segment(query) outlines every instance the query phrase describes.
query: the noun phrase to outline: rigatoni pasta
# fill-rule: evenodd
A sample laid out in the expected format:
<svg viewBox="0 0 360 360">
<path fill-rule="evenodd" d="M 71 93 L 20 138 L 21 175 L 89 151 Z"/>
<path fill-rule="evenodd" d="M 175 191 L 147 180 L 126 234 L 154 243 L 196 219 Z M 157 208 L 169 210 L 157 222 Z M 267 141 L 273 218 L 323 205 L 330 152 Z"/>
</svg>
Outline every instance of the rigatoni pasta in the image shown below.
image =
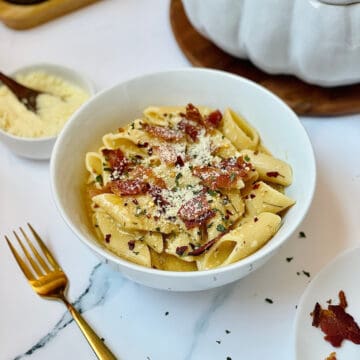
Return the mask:
<svg viewBox="0 0 360 360">
<path fill-rule="evenodd" d="M 189 104 L 185 107 L 150 107 L 144 110 L 143 116 L 115 132 L 103 136 L 103 146 L 96 152 L 87 153 L 85 159 L 88 172 L 87 191 L 91 206 L 91 217 L 100 241 L 105 247 L 119 256 L 134 263 L 163 270 L 184 271 L 205 270 L 230 264 L 250 255 L 269 241 L 281 225 L 281 215 L 295 201 L 285 195 L 283 189 L 292 183 L 292 168 L 282 160 L 274 158 L 262 143 L 259 134 L 247 121 L 230 109 L 225 110 L 224 115 L 219 111 Z"/>
</svg>

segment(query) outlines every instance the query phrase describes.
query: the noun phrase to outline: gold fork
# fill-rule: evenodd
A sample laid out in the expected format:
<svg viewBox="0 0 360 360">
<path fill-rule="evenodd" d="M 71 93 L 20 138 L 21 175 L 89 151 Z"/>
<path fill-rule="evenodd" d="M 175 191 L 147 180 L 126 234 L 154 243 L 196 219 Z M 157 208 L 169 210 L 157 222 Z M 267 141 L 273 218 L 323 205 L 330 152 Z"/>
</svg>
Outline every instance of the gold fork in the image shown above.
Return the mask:
<svg viewBox="0 0 360 360">
<path fill-rule="evenodd" d="M 61 268 L 53 256 L 32 226 L 28 223 L 31 232 L 38 244 L 44 256 L 42 256 L 30 240 L 24 230 L 20 226 L 20 231 L 25 239 L 33 255 L 28 250 L 24 245 L 17 233 L 14 230 L 13 233 L 31 266 L 30 268 L 17 252 L 7 236 L 5 236 L 8 245 L 18 264 L 34 291 L 42 297 L 50 299 L 60 300 L 64 303 L 81 330 L 94 352 L 100 360 L 116 360 L 116 358 L 99 337 L 95 333 L 75 308 L 69 303 L 64 294 L 68 284 L 68 280 L 66 275 Z"/>
</svg>

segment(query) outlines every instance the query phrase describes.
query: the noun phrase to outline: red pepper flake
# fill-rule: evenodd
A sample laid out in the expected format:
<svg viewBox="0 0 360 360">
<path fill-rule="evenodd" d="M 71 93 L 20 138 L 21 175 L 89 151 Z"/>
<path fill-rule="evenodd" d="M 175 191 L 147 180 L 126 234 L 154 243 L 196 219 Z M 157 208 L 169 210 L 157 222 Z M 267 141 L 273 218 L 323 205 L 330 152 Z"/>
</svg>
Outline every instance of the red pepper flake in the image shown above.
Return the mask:
<svg viewBox="0 0 360 360">
<path fill-rule="evenodd" d="M 149 148 L 147 152 L 149 156 L 152 156 L 153 152 L 153 148 Z"/>
<path fill-rule="evenodd" d="M 150 187 L 150 185 L 146 182 L 139 180 L 135 179 L 137 180 L 118 180 L 112 181 L 110 185 L 111 189 L 114 194 L 119 196 L 136 195 L 143 194 L 147 193 Z M 138 201 L 135 198 L 133 201 L 135 204 L 134 200 Z"/>
<path fill-rule="evenodd" d="M 132 199 L 132 202 L 136 205 L 140 204 L 139 203 L 137 199 Z"/>
<path fill-rule="evenodd" d="M 257 196 L 255 194 L 251 193 L 250 196 L 251 199 L 253 199 Z"/>
<path fill-rule="evenodd" d="M 120 133 L 125 131 L 125 129 L 121 127 L 120 127 L 119 126 L 118 131 Z"/>
<path fill-rule="evenodd" d="M 199 194 L 182 205 L 178 211 L 178 215 L 185 224 L 186 228 L 189 229 L 205 224 L 211 218 L 215 216 L 215 211 L 211 209 L 208 203 L 204 194 Z"/>
<path fill-rule="evenodd" d="M 129 241 L 128 242 L 128 247 L 130 251 L 134 250 L 135 246 L 135 240 L 131 240 Z"/>
<path fill-rule="evenodd" d="M 111 234 L 106 234 L 105 237 L 105 242 L 108 243 L 109 243 L 111 238 Z"/>
<path fill-rule="evenodd" d="M 176 248 L 176 253 L 177 255 L 182 256 L 188 248 L 188 246 L 184 245 L 186 246 L 181 246 Z"/>
<path fill-rule="evenodd" d="M 280 175 L 279 172 L 275 171 L 270 171 L 272 172 L 268 172 L 265 174 L 269 177 L 273 177 L 275 178 L 279 176 Z"/>
<path fill-rule="evenodd" d="M 212 112 L 207 116 L 205 118 L 205 123 L 210 127 L 217 128 L 219 125 L 222 119 L 222 113 L 218 110 L 216 110 Z"/>
<path fill-rule="evenodd" d="M 175 161 L 175 166 L 179 166 L 182 167 L 184 166 L 184 162 L 181 156 L 177 156 L 176 163 Z"/>
<path fill-rule="evenodd" d="M 183 133 L 177 130 L 175 130 L 168 128 L 160 126 L 156 126 L 147 124 L 143 124 L 143 129 L 151 135 L 166 141 L 178 141 L 182 139 L 183 137 Z"/>
<path fill-rule="evenodd" d="M 253 190 L 255 190 L 259 188 L 260 187 L 260 183 L 255 183 L 252 187 Z"/>
<path fill-rule="evenodd" d="M 311 324 L 315 327 L 320 327 L 325 334 L 324 339 L 329 342 L 335 347 L 340 347 L 344 339 L 345 340 L 349 340 L 356 344 L 360 344 L 360 328 L 352 316 L 345 311 L 347 304 L 345 293 L 341 290 L 339 293 L 339 305 L 328 305 L 328 309 L 323 309 L 319 303 L 316 303 L 313 311 L 311 315 L 313 319 Z"/>
<path fill-rule="evenodd" d="M 155 204 L 160 207 L 164 210 L 165 206 L 170 204 L 169 203 L 167 200 L 166 201 L 162 195 L 162 190 L 160 187 L 156 186 L 151 186 L 148 192 L 152 197 L 154 201 Z"/>
</svg>

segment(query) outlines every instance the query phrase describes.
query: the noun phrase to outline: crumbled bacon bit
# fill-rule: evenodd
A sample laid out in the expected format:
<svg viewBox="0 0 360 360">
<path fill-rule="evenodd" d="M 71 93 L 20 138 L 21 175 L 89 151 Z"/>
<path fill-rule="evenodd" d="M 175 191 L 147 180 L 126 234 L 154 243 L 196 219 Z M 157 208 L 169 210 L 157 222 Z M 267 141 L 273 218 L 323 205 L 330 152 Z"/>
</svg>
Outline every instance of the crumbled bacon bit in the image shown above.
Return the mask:
<svg viewBox="0 0 360 360">
<path fill-rule="evenodd" d="M 109 243 L 111 238 L 111 234 L 106 234 L 105 237 L 105 242 L 108 243 Z"/>
<path fill-rule="evenodd" d="M 166 184 L 164 180 L 156 176 L 152 169 L 151 168 L 147 168 L 141 165 L 140 165 L 131 170 L 131 177 L 137 179 L 145 179 L 152 183 L 156 186 L 162 188 L 166 188 Z"/>
<path fill-rule="evenodd" d="M 148 192 L 152 197 L 154 201 L 155 204 L 164 210 L 165 206 L 170 204 L 169 203 L 169 202 L 163 198 L 161 188 L 156 186 L 151 186 Z"/>
<path fill-rule="evenodd" d="M 120 133 L 125 131 L 125 129 L 121 127 L 120 127 L 119 126 L 118 131 Z"/>
<path fill-rule="evenodd" d="M 190 121 L 186 119 L 182 119 L 179 123 L 178 125 L 178 129 L 182 131 L 190 137 L 193 142 L 197 141 L 199 133 L 200 133 L 201 129 L 197 124 L 192 121 Z"/>
<path fill-rule="evenodd" d="M 179 246 L 181 247 L 177 247 L 176 250 L 176 254 L 180 256 L 182 256 L 188 248 L 188 246 Z"/>
<path fill-rule="evenodd" d="M 154 149 L 159 157 L 161 162 L 166 164 L 169 165 L 173 165 L 176 163 L 177 159 L 177 155 L 175 149 L 172 145 L 168 144 L 158 146 L 154 146 Z"/>
<path fill-rule="evenodd" d="M 135 246 L 135 240 L 131 240 L 129 241 L 128 242 L 128 247 L 130 251 L 134 250 Z"/>
<path fill-rule="evenodd" d="M 111 182 L 110 185 L 112 192 L 116 195 L 122 196 L 143 194 L 147 193 L 150 187 L 150 185 L 146 182 L 139 180 L 135 179 L 137 180 L 116 180 Z"/>
<path fill-rule="evenodd" d="M 206 125 L 210 127 L 217 128 L 219 125 L 222 119 L 222 113 L 218 110 L 216 110 L 212 112 L 207 116 L 205 117 L 205 121 Z"/>
<path fill-rule="evenodd" d="M 360 344 L 360 328 L 352 316 L 345 311 L 347 304 L 345 293 L 341 290 L 339 293 L 339 305 L 329 305 L 327 310 L 323 309 L 319 303 L 316 303 L 315 307 L 311 315 L 313 319 L 311 324 L 315 327 L 320 327 L 325 334 L 324 340 L 328 341 L 335 347 L 340 347 L 343 340 L 347 339 L 356 344 Z"/>
<path fill-rule="evenodd" d="M 204 121 L 202 116 L 198 108 L 193 105 L 194 104 L 189 103 L 186 107 L 186 113 L 185 115 L 186 119 L 193 121 L 202 125 L 204 125 Z"/>
<path fill-rule="evenodd" d="M 214 245 L 217 240 L 217 238 L 216 238 L 209 241 L 203 245 L 188 253 L 188 255 L 196 256 L 200 255 L 209 249 Z"/>
<path fill-rule="evenodd" d="M 336 352 L 333 352 L 329 354 L 329 356 L 324 360 L 337 360 L 336 356 Z"/>
<path fill-rule="evenodd" d="M 117 170 L 120 174 L 130 165 L 130 161 L 124 156 L 123 152 L 119 149 L 111 150 L 113 149 L 103 149 L 102 152 L 105 157 L 108 158 L 109 163 L 112 169 Z"/>
<path fill-rule="evenodd" d="M 143 129 L 151 135 L 166 141 L 177 141 L 182 140 L 183 136 L 182 132 L 164 127 L 151 125 L 147 124 L 143 124 Z"/>
<path fill-rule="evenodd" d="M 207 221 L 215 215 L 215 211 L 211 209 L 208 203 L 204 194 L 199 194 L 182 205 L 178 211 L 179 218 L 185 223 L 186 228 L 189 229 L 206 224 Z"/>
<path fill-rule="evenodd" d="M 279 172 L 275 171 L 270 171 L 272 172 L 268 172 L 265 174 L 269 177 L 273 177 L 275 178 L 279 176 L 280 175 Z"/>
</svg>

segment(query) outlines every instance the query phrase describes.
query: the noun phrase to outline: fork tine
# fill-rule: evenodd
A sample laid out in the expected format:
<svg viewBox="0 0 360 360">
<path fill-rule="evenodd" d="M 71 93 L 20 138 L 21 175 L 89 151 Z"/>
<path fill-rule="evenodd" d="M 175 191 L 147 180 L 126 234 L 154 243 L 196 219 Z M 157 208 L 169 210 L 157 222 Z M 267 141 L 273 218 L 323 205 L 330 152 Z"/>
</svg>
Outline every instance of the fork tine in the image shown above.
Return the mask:
<svg viewBox="0 0 360 360">
<path fill-rule="evenodd" d="M 43 241 L 42 241 L 40 237 L 31 225 L 32 224 L 28 223 L 27 224 L 40 247 L 47 259 L 54 268 L 56 270 L 61 270 L 61 268 L 60 266 L 50 252 Z"/>
<path fill-rule="evenodd" d="M 43 274 L 39 267 L 24 245 L 23 244 L 18 235 L 14 230 L 13 233 L 22 249 L 26 257 L 30 263 L 33 269 L 38 276 L 42 276 Z"/>
<path fill-rule="evenodd" d="M 46 272 L 50 272 L 50 270 L 48 266 L 39 253 L 35 247 L 32 243 L 27 235 L 24 230 L 20 227 L 20 232 L 21 230 L 22 234 L 26 240 L 27 244 L 28 244 L 32 251 L 39 263 L 45 271 Z"/>
<path fill-rule="evenodd" d="M 25 276 L 28 280 L 35 280 L 35 279 L 31 271 L 25 263 L 21 258 L 15 249 L 10 241 L 7 236 L 5 236 L 5 240 L 6 240 L 11 251 L 17 263 L 21 269 Z"/>
</svg>

